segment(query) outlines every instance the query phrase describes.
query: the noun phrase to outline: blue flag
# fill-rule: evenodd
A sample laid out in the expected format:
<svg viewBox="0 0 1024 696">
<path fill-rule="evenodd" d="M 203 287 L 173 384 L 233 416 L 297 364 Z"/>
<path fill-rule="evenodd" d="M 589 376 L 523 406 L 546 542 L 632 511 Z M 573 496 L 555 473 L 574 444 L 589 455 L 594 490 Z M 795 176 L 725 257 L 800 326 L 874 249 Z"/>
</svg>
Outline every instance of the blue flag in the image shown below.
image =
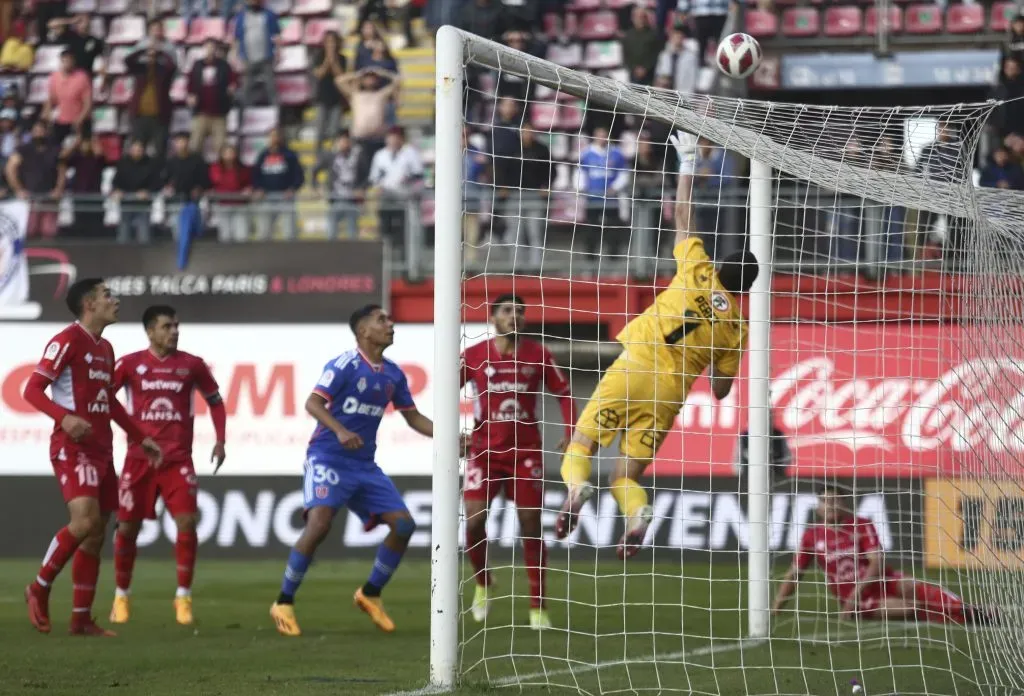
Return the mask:
<svg viewBox="0 0 1024 696">
<path fill-rule="evenodd" d="M 178 226 L 178 270 L 185 270 L 188 265 L 193 239 L 202 234 L 202 216 L 197 203 L 189 202 L 183 207 L 179 217 Z"/>
</svg>

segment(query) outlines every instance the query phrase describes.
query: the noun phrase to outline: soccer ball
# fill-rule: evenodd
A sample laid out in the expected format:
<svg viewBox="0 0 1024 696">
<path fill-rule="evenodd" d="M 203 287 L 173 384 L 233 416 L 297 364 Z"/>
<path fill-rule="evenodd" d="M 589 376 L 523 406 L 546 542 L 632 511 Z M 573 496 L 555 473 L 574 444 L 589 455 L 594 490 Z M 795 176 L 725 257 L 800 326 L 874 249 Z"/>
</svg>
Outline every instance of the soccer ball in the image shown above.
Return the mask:
<svg viewBox="0 0 1024 696">
<path fill-rule="evenodd" d="M 727 76 L 737 79 L 746 78 L 754 72 L 762 60 L 762 50 L 757 40 L 745 33 L 733 33 L 723 39 L 718 47 L 716 57 L 719 69 Z"/>
</svg>

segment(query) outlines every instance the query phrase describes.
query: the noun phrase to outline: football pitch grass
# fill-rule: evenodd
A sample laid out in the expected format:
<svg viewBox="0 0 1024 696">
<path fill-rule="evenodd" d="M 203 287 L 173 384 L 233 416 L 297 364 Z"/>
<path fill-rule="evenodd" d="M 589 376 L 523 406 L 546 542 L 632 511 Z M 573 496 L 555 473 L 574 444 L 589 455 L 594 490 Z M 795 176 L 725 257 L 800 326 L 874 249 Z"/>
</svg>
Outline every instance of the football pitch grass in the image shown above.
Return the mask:
<svg viewBox="0 0 1024 696">
<path fill-rule="evenodd" d="M 967 695 L 984 693 L 975 683 L 977 673 L 966 653 L 977 632 L 910 623 L 842 622 L 825 618 L 826 599 L 815 587 L 800 592 L 800 611 L 777 623 L 768 642 L 742 640 L 746 632 L 745 585 L 736 566 L 685 562 L 685 581 L 679 564 L 654 564 L 639 558 L 627 566 L 615 561 L 573 561 L 572 573 L 553 559 L 548 588 L 554 630 L 538 634 L 528 629 L 525 572 L 498 569 L 496 598 L 485 629 L 467 617 L 460 656 L 465 674 L 457 694 L 569 693 L 543 684 L 559 685 L 586 693 L 814 694 L 851 694 L 851 678 L 865 684 L 865 696 L 918 693 Z M 195 627 L 178 627 L 173 618 L 174 562 L 140 559 L 135 575 L 132 618 L 115 639 L 72 638 L 65 634 L 70 608 L 70 572 L 57 580 L 51 605 L 54 633 L 38 635 L 28 623 L 21 593 L 39 562 L 5 560 L 0 567 L 0 694 L 109 694 L 150 696 L 288 694 L 342 694 L 356 696 L 413 692 L 425 686 L 429 645 L 429 562 L 406 560 L 386 590 L 385 604 L 398 626 L 394 635 L 381 634 L 351 603 L 351 594 L 365 579 L 371 561 L 326 562 L 313 565 L 297 597 L 296 610 L 305 635 L 295 640 L 278 636 L 267 613 L 279 586 L 284 561 L 212 561 L 200 559 L 195 588 Z M 112 563 L 105 559 L 95 611 L 105 627 L 112 597 Z M 463 585 L 467 608 L 473 588 Z"/>
</svg>

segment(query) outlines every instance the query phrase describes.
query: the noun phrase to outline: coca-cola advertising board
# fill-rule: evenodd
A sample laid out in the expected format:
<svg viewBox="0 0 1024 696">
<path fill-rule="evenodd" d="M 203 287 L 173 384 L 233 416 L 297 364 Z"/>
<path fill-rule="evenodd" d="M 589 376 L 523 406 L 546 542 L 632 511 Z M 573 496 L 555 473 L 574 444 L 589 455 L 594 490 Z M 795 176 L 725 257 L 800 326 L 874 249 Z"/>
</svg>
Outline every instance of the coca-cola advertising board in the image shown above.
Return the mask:
<svg viewBox="0 0 1024 696">
<path fill-rule="evenodd" d="M 985 327 L 898 323 L 773 325 L 771 329 L 771 400 L 775 423 L 786 435 L 793 454 L 792 473 L 806 477 L 822 475 L 908 477 L 974 475 L 984 477 L 997 470 L 1004 477 L 1024 476 L 1020 458 L 1024 450 L 1024 355 L 1021 340 L 987 340 Z M 699 379 L 658 455 L 657 472 L 669 474 L 727 474 L 733 470 L 736 435 L 746 428 L 747 385 L 741 374 L 729 398 L 719 403 L 711 396 L 707 379 Z M 983 356 L 986 345 L 1006 354 L 998 358 Z"/>
</svg>

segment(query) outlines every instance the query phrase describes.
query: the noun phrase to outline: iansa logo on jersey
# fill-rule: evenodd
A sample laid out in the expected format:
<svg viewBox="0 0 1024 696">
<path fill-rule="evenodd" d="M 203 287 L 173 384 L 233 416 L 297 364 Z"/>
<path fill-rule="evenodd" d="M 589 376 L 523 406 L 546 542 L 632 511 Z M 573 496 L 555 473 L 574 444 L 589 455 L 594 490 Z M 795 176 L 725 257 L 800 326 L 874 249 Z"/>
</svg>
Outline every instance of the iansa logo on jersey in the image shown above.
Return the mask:
<svg viewBox="0 0 1024 696">
<path fill-rule="evenodd" d="M 105 389 L 100 389 L 97 394 L 95 400 L 88 405 L 88 413 L 99 413 L 110 414 L 109 398 Z"/>
<path fill-rule="evenodd" d="M 183 419 L 182 414 L 175 409 L 174 405 L 170 399 L 161 397 L 156 399 L 152 402 L 147 410 L 142 413 L 141 420 L 152 422 L 181 422 Z"/>
</svg>

